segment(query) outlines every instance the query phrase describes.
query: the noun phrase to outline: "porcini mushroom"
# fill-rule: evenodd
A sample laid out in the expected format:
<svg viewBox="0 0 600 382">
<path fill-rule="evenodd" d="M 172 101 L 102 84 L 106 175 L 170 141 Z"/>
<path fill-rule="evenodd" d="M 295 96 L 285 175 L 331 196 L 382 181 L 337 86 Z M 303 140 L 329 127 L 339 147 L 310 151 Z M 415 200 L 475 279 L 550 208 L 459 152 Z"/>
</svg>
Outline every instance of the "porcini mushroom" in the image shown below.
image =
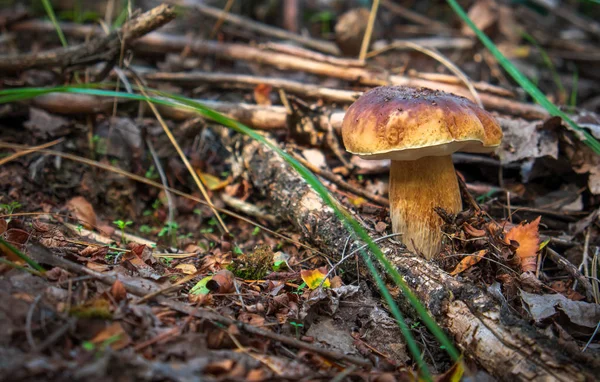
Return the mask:
<svg viewBox="0 0 600 382">
<path fill-rule="evenodd" d="M 490 114 L 465 98 L 444 92 L 422 88 L 418 89 L 395 86 L 384 86 L 368 91 L 352 104 L 345 115 L 342 126 L 342 136 L 346 150 L 365 159 L 391 159 L 389 186 L 390 212 L 393 232 L 402 234 L 401 239 L 408 248 L 430 259 L 440 252 L 442 241 L 441 227 L 442 221 L 433 207 L 441 207 L 447 212 L 457 214 L 462 208 L 460 192 L 451 156 L 456 151 L 480 153 L 491 152 L 501 143 L 502 129 Z"/>
</svg>

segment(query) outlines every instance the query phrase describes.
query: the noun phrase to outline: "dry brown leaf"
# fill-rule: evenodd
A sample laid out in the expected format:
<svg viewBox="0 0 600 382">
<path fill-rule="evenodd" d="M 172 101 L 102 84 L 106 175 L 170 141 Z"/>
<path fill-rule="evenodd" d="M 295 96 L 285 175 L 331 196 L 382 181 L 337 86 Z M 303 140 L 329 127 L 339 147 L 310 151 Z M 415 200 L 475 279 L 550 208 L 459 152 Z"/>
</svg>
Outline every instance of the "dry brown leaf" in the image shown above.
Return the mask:
<svg viewBox="0 0 600 382">
<path fill-rule="evenodd" d="M 197 271 L 196 267 L 192 264 L 185 263 L 187 264 L 179 264 L 174 268 L 181 271 L 185 274 L 191 275 L 189 274 L 195 274 Z"/>
<path fill-rule="evenodd" d="M 122 349 L 127 346 L 131 343 L 131 339 L 125 331 L 119 322 L 116 322 L 106 328 L 96 335 L 90 342 L 94 343 L 95 345 L 100 346 L 106 343 L 110 343 L 110 347 L 114 350 L 118 350 Z"/>
<path fill-rule="evenodd" d="M 95 271 L 100 272 L 104 272 L 109 270 L 110 268 L 110 266 L 93 262 L 88 262 L 87 264 L 86 262 L 86 267 Z"/>
<path fill-rule="evenodd" d="M 463 223 L 464 231 L 472 237 L 478 238 L 480 237 L 484 237 L 487 233 L 483 230 L 474 228 L 474 227 L 467 223 Z"/>
<path fill-rule="evenodd" d="M 97 218 L 93 207 L 85 198 L 81 196 L 77 196 L 69 200 L 66 205 L 69 210 L 73 212 L 78 220 L 85 228 L 90 229 L 94 228 L 97 222 Z"/>
<path fill-rule="evenodd" d="M 258 84 L 254 89 L 254 96 L 255 100 L 258 105 L 266 106 L 270 106 L 272 104 L 270 98 L 270 94 L 272 90 L 272 86 L 271 85 L 263 84 Z"/>
<path fill-rule="evenodd" d="M 110 292 L 117 302 L 124 300 L 127 298 L 127 292 L 123 284 L 120 280 L 116 280 L 114 284 L 112 286 Z"/>
<path fill-rule="evenodd" d="M 450 275 L 454 276 L 466 270 L 481 261 L 487 252 L 486 250 L 481 250 L 476 253 L 471 255 L 467 255 L 455 268 L 450 274 Z"/>
<path fill-rule="evenodd" d="M 215 293 L 229 293 L 234 291 L 234 275 L 231 271 L 227 270 L 222 270 L 217 273 L 206 283 L 206 287 L 210 290 Z"/>
<path fill-rule="evenodd" d="M 516 249 L 516 253 L 519 257 L 521 261 L 521 268 L 523 272 L 535 272 L 537 268 L 537 253 L 539 249 L 539 224 L 542 216 L 540 216 L 530 223 L 513 227 L 505 236 L 507 242 L 516 241 L 520 246 Z"/>
</svg>

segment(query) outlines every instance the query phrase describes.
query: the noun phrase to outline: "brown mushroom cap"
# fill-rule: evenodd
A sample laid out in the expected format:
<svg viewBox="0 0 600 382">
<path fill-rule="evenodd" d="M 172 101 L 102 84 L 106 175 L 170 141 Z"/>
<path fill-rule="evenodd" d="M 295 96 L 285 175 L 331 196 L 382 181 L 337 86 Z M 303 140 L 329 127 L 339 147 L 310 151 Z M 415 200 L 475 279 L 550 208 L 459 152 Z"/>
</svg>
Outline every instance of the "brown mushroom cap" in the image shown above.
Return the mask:
<svg viewBox="0 0 600 382">
<path fill-rule="evenodd" d="M 417 89 L 399 86 L 383 86 L 368 91 L 350 106 L 344 118 L 342 126 L 342 135 L 346 150 L 365 159 L 415 160 L 427 156 L 438 156 L 449 155 L 457 151 L 474 152 L 492 152 L 500 143 L 503 135 L 500 127 L 491 115 L 466 98 L 443 92 L 422 88 Z"/>
</svg>

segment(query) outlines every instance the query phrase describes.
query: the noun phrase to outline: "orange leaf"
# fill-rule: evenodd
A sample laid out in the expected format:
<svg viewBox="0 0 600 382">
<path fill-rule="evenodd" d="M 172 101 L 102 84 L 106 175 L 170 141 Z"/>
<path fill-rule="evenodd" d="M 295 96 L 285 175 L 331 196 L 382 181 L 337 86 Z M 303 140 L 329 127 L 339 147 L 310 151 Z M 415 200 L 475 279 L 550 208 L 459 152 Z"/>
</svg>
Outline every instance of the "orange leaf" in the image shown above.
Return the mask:
<svg viewBox="0 0 600 382">
<path fill-rule="evenodd" d="M 540 216 L 530 223 L 513 227 L 505 236 L 508 242 L 511 240 L 519 243 L 519 247 L 516 249 L 516 253 L 519 257 L 521 261 L 521 267 L 523 272 L 531 271 L 535 271 L 537 267 L 537 253 L 539 249 L 539 224 L 542 216 Z"/>
<path fill-rule="evenodd" d="M 254 89 L 254 96 L 255 100 L 258 105 L 269 106 L 271 105 L 270 94 L 272 90 L 272 86 L 271 85 L 263 84 L 258 84 Z"/>
<path fill-rule="evenodd" d="M 450 274 L 450 275 L 454 276 L 466 270 L 480 261 L 486 253 L 486 250 L 481 250 L 476 253 L 471 255 L 467 255 L 455 268 Z"/>
<path fill-rule="evenodd" d="M 316 269 L 314 270 L 301 270 L 301 276 L 302 280 L 306 283 L 311 290 L 317 288 L 321 283 L 325 277 L 327 272 L 321 269 Z M 323 282 L 323 288 L 330 288 L 330 282 L 328 278 Z"/>
</svg>

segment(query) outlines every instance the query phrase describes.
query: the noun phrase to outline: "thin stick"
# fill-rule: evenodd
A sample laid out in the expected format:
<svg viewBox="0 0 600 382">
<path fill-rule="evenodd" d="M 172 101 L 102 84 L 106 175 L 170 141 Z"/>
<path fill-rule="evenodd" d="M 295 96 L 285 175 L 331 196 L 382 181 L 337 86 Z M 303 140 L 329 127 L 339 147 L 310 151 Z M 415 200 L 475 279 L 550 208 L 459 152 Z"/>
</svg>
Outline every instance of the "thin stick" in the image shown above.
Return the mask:
<svg viewBox="0 0 600 382">
<path fill-rule="evenodd" d="M 374 24 L 376 17 L 379 5 L 379 0 L 374 0 L 372 6 L 370 13 L 368 22 L 367 27 L 364 34 L 359 55 L 359 60 L 364 61 L 366 57 L 368 48 L 371 40 L 373 29 Z"/>
<path fill-rule="evenodd" d="M 35 146 L 30 149 L 17 152 L 6 157 L 0 160 L 0 166 L 1 166 L 13 160 L 25 155 L 44 149 L 46 149 L 57 144 L 62 142 L 65 138 L 61 138 L 38 146 Z"/>
<path fill-rule="evenodd" d="M 214 18 L 223 18 L 225 22 L 254 32 L 281 39 L 293 41 L 305 46 L 328 54 L 339 55 L 339 50 L 335 44 L 331 42 L 307 37 L 261 23 L 255 21 L 244 17 L 229 13 L 224 14 L 221 9 L 212 7 L 192 1 L 184 1 L 184 6 L 192 7 L 204 15 Z"/>
<path fill-rule="evenodd" d="M 168 137 L 175 148 L 186 167 L 209 206 L 213 212 L 221 227 L 223 232 L 229 234 L 229 231 L 212 202 L 204 186 L 178 143 L 155 106 L 149 99 L 147 94 L 145 91 L 143 86 L 140 81 L 136 79 L 137 84 L 142 94 L 148 99 L 147 103 L 155 115 L 157 119 L 163 128 L 163 130 Z"/>
<path fill-rule="evenodd" d="M 478 105 L 483 108 L 483 103 L 477 91 L 471 81 L 464 72 L 463 72 L 452 62 L 438 51 L 434 49 L 427 48 L 410 41 L 398 41 L 394 43 L 376 51 L 370 52 L 368 56 L 370 58 L 389 50 L 404 46 L 409 47 L 433 58 L 439 62 L 447 68 L 461 80 L 469 90 Z"/>
<path fill-rule="evenodd" d="M 224 8 L 223 9 L 221 14 L 215 23 L 210 33 L 209 38 L 213 39 L 216 34 L 225 20 L 225 16 L 229 13 L 233 5 L 235 0 L 228 0 Z"/>
<path fill-rule="evenodd" d="M 161 164 L 160 159 L 157 154 L 150 139 L 146 137 L 146 145 L 147 145 L 154 162 L 162 184 L 165 186 L 168 186 L 168 180 Z M 174 222 L 175 212 L 175 204 L 173 198 L 172 193 L 166 190 L 165 192 L 167 198 L 168 210 L 168 222 Z M 171 236 L 171 225 L 168 226 L 169 234 Z"/>
</svg>

